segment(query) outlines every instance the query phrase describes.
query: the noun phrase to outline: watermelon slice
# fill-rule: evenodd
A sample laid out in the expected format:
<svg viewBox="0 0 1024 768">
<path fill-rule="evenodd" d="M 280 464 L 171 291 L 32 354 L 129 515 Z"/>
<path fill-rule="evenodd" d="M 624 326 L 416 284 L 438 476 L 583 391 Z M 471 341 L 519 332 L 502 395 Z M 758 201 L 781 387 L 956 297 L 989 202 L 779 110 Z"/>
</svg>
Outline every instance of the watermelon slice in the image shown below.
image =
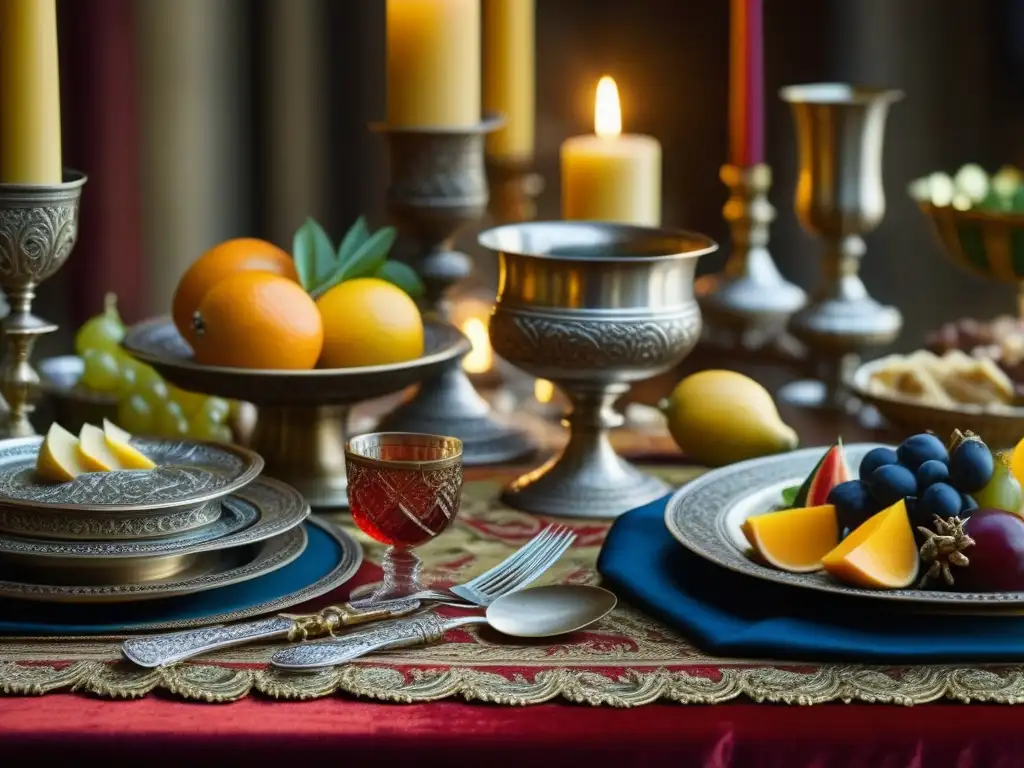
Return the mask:
<svg viewBox="0 0 1024 768">
<path fill-rule="evenodd" d="M 832 488 L 844 482 L 853 479 L 853 475 L 846 461 L 841 438 L 823 456 L 799 489 L 790 506 L 795 507 L 809 507 L 825 505 Z"/>
</svg>

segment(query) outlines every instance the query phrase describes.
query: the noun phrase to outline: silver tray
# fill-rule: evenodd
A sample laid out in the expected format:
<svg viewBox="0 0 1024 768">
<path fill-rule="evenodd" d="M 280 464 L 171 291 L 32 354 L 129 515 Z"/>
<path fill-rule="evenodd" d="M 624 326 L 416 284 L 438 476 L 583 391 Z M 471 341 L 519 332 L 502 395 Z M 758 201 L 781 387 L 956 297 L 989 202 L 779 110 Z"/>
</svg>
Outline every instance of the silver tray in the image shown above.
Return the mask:
<svg viewBox="0 0 1024 768">
<path fill-rule="evenodd" d="M 36 601 L 74 603 L 132 602 L 186 595 L 236 584 L 268 574 L 285 566 L 297 559 L 305 549 L 308 540 L 304 527 L 298 526 L 274 537 L 248 546 L 188 556 L 193 558 L 186 569 L 166 579 L 150 580 L 143 583 L 125 583 L 101 585 L 52 585 L 0 579 L 0 597 Z"/>
<path fill-rule="evenodd" d="M 271 478 L 259 478 L 221 502 L 223 510 L 219 521 L 179 537 L 159 539 L 103 542 L 85 541 L 49 541 L 0 535 L 0 555 L 83 560 L 87 561 L 170 556 L 213 551 L 252 544 L 280 534 L 298 525 L 309 516 L 310 510 L 304 498 L 293 488 Z"/>
<path fill-rule="evenodd" d="M 679 489 L 668 502 L 665 514 L 666 527 L 682 545 L 704 559 L 730 570 L 761 580 L 837 595 L 944 609 L 960 609 L 976 607 L 1011 608 L 1024 606 L 1024 592 L 957 592 L 919 589 L 873 590 L 849 586 L 834 580 L 822 571 L 811 573 L 790 573 L 759 564 L 744 554 L 750 549 L 739 527 L 747 517 L 763 513 L 780 504 L 782 490 L 803 482 L 827 449 L 821 447 L 799 450 L 791 453 L 741 462 L 711 471 Z M 850 469 L 855 471 L 864 455 L 880 443 L 843 445 Z"/>
</svg>

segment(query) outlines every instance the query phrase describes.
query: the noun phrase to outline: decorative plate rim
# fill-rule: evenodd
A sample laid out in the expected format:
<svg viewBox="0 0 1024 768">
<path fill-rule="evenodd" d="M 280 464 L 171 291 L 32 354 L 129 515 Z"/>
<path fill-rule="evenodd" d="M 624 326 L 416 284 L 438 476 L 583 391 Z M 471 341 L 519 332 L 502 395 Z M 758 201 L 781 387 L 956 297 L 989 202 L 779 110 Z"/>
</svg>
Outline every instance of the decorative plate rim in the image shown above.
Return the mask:
<svg viewBox="0 0 1024 768">
<path fill-rule="evenodd" d="M 681 487 L 669 498 L 664 515 L 665 526 L 681 545 L 706 561 L 742 575 L 787 586 L 823 593 L 929 607 L 964 608 L 971 604 L 1010 606 L 1024 606 L 1024 592 L 959 592 L 912 589 L 894 590 L 873 590 L 844 585 L 837 582 L 812 580 L 813 574 L 790 573 L 759 565 L 750 559 L 733 544 L 723 539 L 721 529 L 726 512 L 739 501 L 788 478 L 806 476 L 828 446 L 804 448 L 793 452 L 748 460 L 712 470 Z M 738 487 L 729 490 L 713 504 L 701 498 L 711 487 L 724 482 L 733 482 Z M 693 530 L 695 520 L 700 520 L 714 532 L 713 541 L 703 543 Z M 846 452 L 866 452 L 875 447 L 892 445 L 872 442 L 843 444 Z M 785 465 L 794 464 L 807 466 L 800 471 L 790 471 Z M 759 473 L 774 478 L 770 484 L 761 483 Z"/>
<path fill-rule="evenodd" d="M 264 459 L 254 451 L 232 443 L 189 439 L 166 439 L 137 436 L 132 439 L 141 442 L 178 442 L 190 444 L 233 455 L 242 461 L 243 470 L 237 477 L 216 489 L 166 502 L 154 502 L 139 504 L 66 504 L 36 501 L 0 495 L 0 505 L 26 510 L 58 511 L 64 513 L 87 512 L 113 515 L 151 511 L 167 511 L 181 507 L 198 506 L 231 494 L 244 487 L 258 477 L 264 468 Z M 25 445 L 41 445 L 45 437 L 36 435 L 27 437 L 5 439 L 0 442 L 0 449 Z"/>
</svg>

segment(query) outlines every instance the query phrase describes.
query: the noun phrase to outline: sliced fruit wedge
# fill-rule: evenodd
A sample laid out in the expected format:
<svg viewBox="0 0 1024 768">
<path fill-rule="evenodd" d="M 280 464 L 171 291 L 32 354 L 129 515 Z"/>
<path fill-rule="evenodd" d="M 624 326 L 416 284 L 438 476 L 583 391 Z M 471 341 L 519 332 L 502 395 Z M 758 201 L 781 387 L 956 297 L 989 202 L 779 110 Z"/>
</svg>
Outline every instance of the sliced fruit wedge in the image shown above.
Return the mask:
<svg viewBox="0 0 1024 768">
<path fill-rule="evenodd" d="M 899 589 L 908 587 L 916 581 L 919 573 L 919 552 L 904 499 L 874 515 L 853 531 L 822 559 L 825 571 L 837 579 L 855 586 L 872 589 Z"/>
<path fill-rule="evenodd" d="M 131 434 L 104 418 L 103 429 L 105 440 L 110 450 L 117 458 L 122 469 L 131 470 L 143 470 L 156 468 L 156 464 L 137 449 L 130 445 Z"/>
<path fill-rule="evenodd" d="M 813 507 L 804 507 L 784 510 L 750 517 L 741 525 L 741 529 L 751 546 L 760 557 L 774 567 L 791 572 L 809 572 L 822 569 L 822 557 L 834 549 L 839 539 L 839 528 L 834 505 L 820 505 Z"/>
<path fill-rule="evenodd" d="M 90 472 L 106 472 L 123 469 L 122 463 L 116 453 L 111 449 L 105 436 L 104 431 L 91 424 L 84 424 L 80 430 L 79 439 L 79 448 L 83 464 Z"/>
<path fill-rule="evenodd" d="M 80 450 L 79 439 L 58 424 L 53 422 L 50 427 L 40 449 L 37 459 L 36 468 L 37 475 L 40 481 L 58 483 L 72 481 L 79 475 L 88 471 L 83 462 Z"/>
</svg>

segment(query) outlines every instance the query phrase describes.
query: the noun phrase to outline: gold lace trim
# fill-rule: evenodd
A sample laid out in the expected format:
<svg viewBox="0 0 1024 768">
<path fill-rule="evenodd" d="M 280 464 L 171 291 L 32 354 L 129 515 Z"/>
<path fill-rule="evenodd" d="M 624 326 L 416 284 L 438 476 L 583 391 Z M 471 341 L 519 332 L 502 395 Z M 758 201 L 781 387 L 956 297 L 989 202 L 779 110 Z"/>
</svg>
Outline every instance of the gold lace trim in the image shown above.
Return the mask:
<svg viewBox="0 0 1024 768">
<path fill-rule="evenodd" d="M 743 697 L 759 702 L 811 705 L 837 701 L 912 705 L 942 700 L 1010 704 L 1024 703 L 1024 667 L 1001 668 L 940 666 L 916 667 L 895 671 L 875 667 L 832 665 L 805 672 L 781 667 L 725 667 L 708 674 L 666 670 L 626 671 L 613 677 L 593 671 L 566 669 L 542 669 L 531 675 L 505 675 L 478 669 L 402 670 L 376 665 L 354 664 L 309 676 L 205 664 L 184 664 L 161 670 L 143 670 L 124 663 L 78 661 L 62 667 L 0 663 L 0 691 L 6 694 L 32 695 L 68 691 L 121 699 L 137 698 L 159 690 L 189 700 L 223 704 L 254 694 L 285 700 L 309 700 L 344 693 L 391 702 L 424 702 L 454 697 L 506 705 L 530 705 L 557 699 L 595 706 L 634 707 L 663 700 L 686 704 L 716 704 Z"/>
</svg>

